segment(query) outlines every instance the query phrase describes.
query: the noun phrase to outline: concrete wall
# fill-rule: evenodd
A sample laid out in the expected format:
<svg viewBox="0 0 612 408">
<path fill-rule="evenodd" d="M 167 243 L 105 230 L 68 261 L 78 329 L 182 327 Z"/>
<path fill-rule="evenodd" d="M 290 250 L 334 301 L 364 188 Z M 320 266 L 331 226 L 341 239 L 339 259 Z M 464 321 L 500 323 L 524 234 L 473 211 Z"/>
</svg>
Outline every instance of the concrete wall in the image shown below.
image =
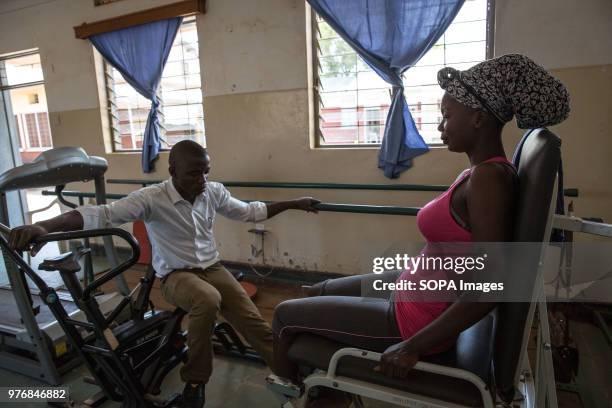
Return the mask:
<svg viewBox="0 0 612 408">
<path fill-rule="evenodd" d="M 522 53 L 532 57 L 548 69 L 573 68 L 579 66 L 588 66 L 612 64 L 612 34 L 610 24 L 612 20 L 612 3 L 608 0 L 496 0 L 495 53 L 499 55 L 510 53 Z"/>
<path fill-rule="evenodd" d="M 395 181 L 386 180 L 376 166 L 376 149 L 310 149 L 309 132 L 308 83 L 304 0 L 209 0 L 208 13 L 197 18 L 204 89 L 207 144 L 213 159 L 212 179 L 225 180 L 448 184 L 467 164 L 466 157 L 438 149 L 416 159 L 414 167 Z M 563 138 L 567 185 L 581 189 L 581 197 L 576 200 L 577 213 L 612 220 L 610 173 L 611 141 L 607 133 L 610 128 L 612 64 L 610 17 L 612 5 L 608 0 L 581 2 L 577 0 L 497 0 L 495 53 L 521 52 L 545 65 L 566 84 L 572 95 L 573 113 L 568 121 L 552 129 Z M 109 160 L 108 178 L 167 178 L 167 154 L 162 154 L 155 173 L 145 176 L 140 171 L 140 155 L 128 153 L 109 153 L 103 137 L 103 98 L 98 94 L 93 49 L 88 42 L 75 39 L 72 26 L 167 3 L 163 0 L 131 0 L 94 8 L 91 1 L 54 0 L 0 2 L 0 54 L 35 47 L 40 48 L 55 146 L 82 145 L 90 154 L 103 155 Z M 271 233 L 266 236 L 266 262 L 276 265 L 349 274 L 369 271 L 372 257 L 416 247 L 421 240 L 412 217 L 323 213 L 318 215 L 291 212 L 264 223 Z M 232 191 L 239 198 L 280 200 L 308 194 L 329 202 L 413 206 L 421 206 L 435 195 L 430 193 L 343 191 L 258 190 L 237 188 Z M 223 258 L 238 261 L 250 261 L 250 244 L 259 245 L 258 238 L 248 233 L 249 225 L 220 219 L 215 227 Z M 521 133 L 510 124 L 504 133 L 509 156 Z M 112 192 L 127 192 L 129 188 L 108 185 Z"/>
</svg>

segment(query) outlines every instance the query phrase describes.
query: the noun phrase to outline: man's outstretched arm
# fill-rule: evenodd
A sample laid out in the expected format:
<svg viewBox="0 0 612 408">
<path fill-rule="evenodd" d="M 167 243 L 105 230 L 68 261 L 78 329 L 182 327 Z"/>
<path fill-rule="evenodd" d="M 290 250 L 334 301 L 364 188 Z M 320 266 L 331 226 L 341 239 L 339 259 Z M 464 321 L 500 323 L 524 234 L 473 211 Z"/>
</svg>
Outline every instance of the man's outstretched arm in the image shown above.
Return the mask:
<svg viewBox="0 0 612 408">
<path fill-rule="evenodd" d="M 268 219 L 284 211 L 291 209 L 302 210 L 304 211 L 318 213 L 318 211 L 315 206 L 320 203 L 320 201 L 310 197 L 304 197 L 298 199 L 292 200 L 275 202 L 266 204 L 267 212 L 267 217 Z"/>
<path fill-rule="evenodd" d="M 31 242 L 39 236 L 54 232 L 81 230 L 83 227 L 83 218 L 79 211 L 73 210 L 68 212 L 47 220 L 41 221 L 31 225 L 26 225 L 14 228 L 9 235 L 9 246 L 13 249 L 21 251 L 31 250 L 35 253 L 36 249 L 31 248 Z"/>
<path fill-rule="evenodd" d="M 84 206 L 47 220 L 13 229 L 9 237 L 9 245 L 15 250 L 31 250 L 34 255 L 41 247 L 32 248 L 31 242 L 38 236 L 53 232 L 100 228 L 110 228 L 134 221 L 146 218 L 149 200 L 143 188 L 131 193 L 126 197 L 108 204 L 97 206 Z"/>
<path fill-rule="evenodd" d="M 310 197 L 305 197 L 292 200 L 265 203 L 258 201 L 245 202 L 231 196 L 230 192 L 220 183 L 210 183 L 207 188 L 211 189 L 211 195 L 216 198 L 216 211 L 222 215 L 231 219 L 247 222 L 259 222 L 270 218 L 284 211 L 291 209 L 301 210 L 315 213 L 319 211 L 315 207 L 320 201 Z"/>
</svg>

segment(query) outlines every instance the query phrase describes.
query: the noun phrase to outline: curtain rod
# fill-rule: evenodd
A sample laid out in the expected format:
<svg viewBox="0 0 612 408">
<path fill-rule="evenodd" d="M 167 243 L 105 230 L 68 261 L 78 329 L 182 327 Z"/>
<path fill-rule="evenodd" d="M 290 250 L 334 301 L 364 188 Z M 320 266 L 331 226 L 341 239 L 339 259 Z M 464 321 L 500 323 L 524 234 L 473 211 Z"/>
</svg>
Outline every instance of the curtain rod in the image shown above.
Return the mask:
<svg viewBox="0 0 612 408">
<path fill-rule="evenodd" d="M 85 23 L 74 27 L 75 37 L 81 39 L 86 39 L 90 36 L 116 30 L 127 28 L 133 26 L 180 16 L 184 17 L 206 12 L 206 0 L 185 0 L 179 2 L 119 16 L 91 23 Z"/>
</svg>

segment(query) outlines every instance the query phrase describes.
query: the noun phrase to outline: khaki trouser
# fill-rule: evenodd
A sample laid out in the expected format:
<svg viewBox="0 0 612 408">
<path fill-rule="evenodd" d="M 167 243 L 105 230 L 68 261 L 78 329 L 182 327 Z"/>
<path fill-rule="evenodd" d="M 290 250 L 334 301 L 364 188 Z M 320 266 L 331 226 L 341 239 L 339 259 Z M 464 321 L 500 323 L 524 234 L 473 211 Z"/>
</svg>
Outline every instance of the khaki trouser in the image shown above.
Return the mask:
<svg viewBox="0 0 612 408">
<path fill-rule="evenodd" d="M 182 381 L 192 383 L 207 383 L 212 372 L 213 349 L 211 337 L 219 311 L 231 325 L 240 332 L 252 347 L 259 352 L 270 367 L 273 360 L 272 348 L 273 338 L 270 326 L 264 321 L 259 312 L 242 287 L 232 274 L 218 262 L 204 270 L 175 270 L 162 282 L 161 289 L 163 297 L 170 303 L 187 311 L 189 320 L 187 342 L 189 350 L 187 363 L 180 370 Z"/>
</svg>

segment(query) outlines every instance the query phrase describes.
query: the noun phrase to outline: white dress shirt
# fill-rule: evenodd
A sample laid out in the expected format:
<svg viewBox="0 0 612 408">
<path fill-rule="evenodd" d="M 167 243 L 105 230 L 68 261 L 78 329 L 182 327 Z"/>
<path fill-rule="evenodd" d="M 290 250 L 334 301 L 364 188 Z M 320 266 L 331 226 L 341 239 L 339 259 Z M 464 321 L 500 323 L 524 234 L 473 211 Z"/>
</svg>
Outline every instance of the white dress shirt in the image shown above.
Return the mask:
<svg viewBox="0 0 612 408">
<path fill-rule="evenodd" d="M 138 220 L 145 222 L 152 247 L 153 263 L 157 276 L 162 278 L 174 269 L 197 268 L 205 269 L 220 260 L 213 233 L 213 225 L 216 212 L 231 219 L 249 222 L 255 222 L 267 219 L 267 206 L 261 202 L 246 203 L 232 197 L 230 193 L 221 183 L 207 182 L 205 191 L 197 196 L 192 205 L 179 194 L 170 179 L 161 183 L 149 186 L 133 192 L 126 197 L 106 205 L 94 206 L 85 206 L 77 208 L 83 218 L 83 229 L 110 228 Z"/>
</svg>

